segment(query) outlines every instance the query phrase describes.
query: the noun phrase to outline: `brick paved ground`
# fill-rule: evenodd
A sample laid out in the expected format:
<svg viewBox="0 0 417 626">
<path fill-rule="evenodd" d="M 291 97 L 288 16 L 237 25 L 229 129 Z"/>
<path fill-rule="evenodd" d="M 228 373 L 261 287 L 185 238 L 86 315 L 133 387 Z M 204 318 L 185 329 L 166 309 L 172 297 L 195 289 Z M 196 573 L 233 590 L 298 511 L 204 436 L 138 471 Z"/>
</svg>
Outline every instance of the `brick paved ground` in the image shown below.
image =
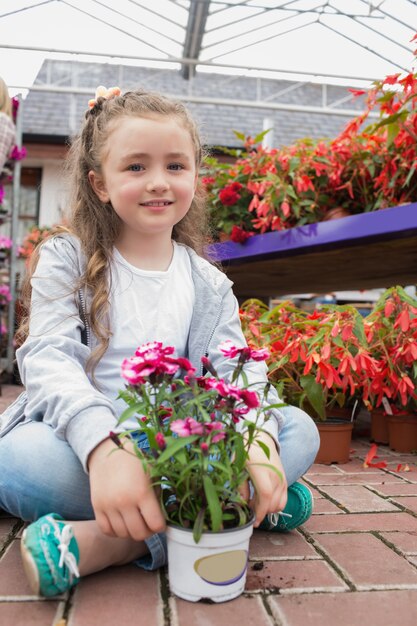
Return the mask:
<svg viewBox="0 0 417 626">
<path fill-rule="evenodd" d="M 270 533 L 255 531 L 252 542 L 245 595 L 231 602 L 219 605 L 188 603 L 169 595 L 166 572 L 145 573 L 132 566 L 112 569 L 83 579 L 71 594 L 50 601 L 32 596 L 25 580 L 19 557 L 19 545 L 22 522 L 6 517 L 0 518 L 0 625 L 5 626 L 137 626 L 232 626 L 246 624 L 261 626 L 354 626 L 370 623 L 380 626 L 417 626 L 417 456 L 392 453 L 387 446 L 379 446 L 379 456 L 388 462 L 387 469 L 363 468 L 363 460 L 369 448 L 369 438 L 362 436 L 353 440 L 351 460 L 348 464 L 328 466 L 314 465 L 303 479 L 312 487 L 315 497 L 315 514 L 300 530 L 285 534 Z M 7 406 L 19 388 L 4 386 L 0 406 Z M 396 471 L 399 463 L 409 463 L 410 472 Z"/>
</svg>

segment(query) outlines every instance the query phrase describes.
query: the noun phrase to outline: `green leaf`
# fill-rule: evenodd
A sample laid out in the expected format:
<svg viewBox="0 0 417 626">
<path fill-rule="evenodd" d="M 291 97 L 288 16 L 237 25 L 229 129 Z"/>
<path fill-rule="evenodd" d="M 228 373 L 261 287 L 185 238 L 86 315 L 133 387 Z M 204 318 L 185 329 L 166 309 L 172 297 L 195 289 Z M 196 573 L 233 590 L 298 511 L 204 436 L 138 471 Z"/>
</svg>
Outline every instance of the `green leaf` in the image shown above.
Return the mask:
<svg viewBox="0 0 417 626">
<path fill-rule="evenodd" d="M 300 377 L 300 383 L 302 387 L 305 391 L 307 395 L 308 400 L 321 419 L 325 420 L 325 399 L 322 387 L 319 383 L 316 382 L 313 375 L 306 375 Z"/>
<path fill-rule="evenodd" d="M 118 424 L 122 423 L 133 416 L 137 415 L 139 411 L 139 409 L 143 406 L 141 402 L 140 403 L 136 403 L 123 411 L 118 420 Z"/>
<path fill-rule="evenodd" d="M 239 132 L 235 130 L 233 130 L 234 135 L 240 140 L 244 143 L 245 143 L 246 139 L 246 137 L 244 133 Z"/>
<path fill-rule="evenodd" d="M 288 404 L 283 401 L 282 402 L 273 404 L 267 405 L 264 410 L 267 411 L 271 410 L 272 409 L 279 409 L 288 406 Z M 274 383 L 274 385 L 273 385 L 276 389 L 279 385 L 282 389 L 283 387 L 284 386 L 278 383 Z"/>
<path fill-rule="evenodd" d="M 259 440 L 256 441 L 256 442 L 263 451 L 268 459 L 269 461 L 270 457 L 270 450 L 268 446 L 263 442 Z"/>
<path fill-rule="evenodd" d="M 198 514 L 195 520 L 193 528 L 193 538 L 196 544 L 199 542 L 204 528 L 204 521 L 206 509 L 203 506 L 198 513 Z"/>
<path fill-rule="evenodd" d="M 193 443 L 197 440 L 198 436 L 194 435 L 195 436 L 183 437 L 167 437 L 166 441 L 167 447 L 158 458 L 158 462 L 161 463 L 167 461 L 172 457 L 175 456 L 178 451 L 183 449 L 188 445 Z"/>
<path fill-rule="evenodd" d="M 213 483 L 210 477 L 207 475 L 203 477 L 203 481 L 205 494 L 207 501 L 211 519 L 212 525 L 212 530 L 215 532 L 220 530 L 222 523 L 222 511 L 217 493 Z"/>
<path fill-rule="evenodd" d="M 408 174 L 404 183 L 404 187 L 408 186 L 409 182 L 410 182 L 411 178 L 415 172 L 416 168 L 414 165 L 410 168 L 410 170 Z"/>
<path fill-rule="evenodd" d="M 265 467 L 269 469 L 279 476 L 281 480 L 283 477 L 282 472 L 275 467 L 274 465 L 265 463 L 251 463 L 251 466 L 254 466 Z"/>
<path fill-rule="evenodd" d="M 267 134 L 268 133 L 273 129 L 271 128 L 270 128 L 258 134 L 254 139 L 254 143 L 256 144 L 262 142 L 262 141 Z"/>
<path fill-rule="evenodd" d="M 239 470 L 243 468 L 247 459 L 247 457 L 242 438 L 240 436 L 235 439 L 235 448 L 234 450 L 235 454 L 234 463 Z"/>
<path fill-rule="evenodd" d="M 400 129 L 400 125 L 397 123 L 392 123 L 388 125 L 387 134 L 387 145 L 390 146 L 398 134 L 398 133 Z"/>
<path fill-rule="evenodd" d="M 355 336 L 357 337 L 362 345 L 365 345 L 367 342 L 365 333 L 363 320 L 362 316 L 358 315 L 356 316 L 355 317 L 355 322 L 353 331 Z"/>
</svg>

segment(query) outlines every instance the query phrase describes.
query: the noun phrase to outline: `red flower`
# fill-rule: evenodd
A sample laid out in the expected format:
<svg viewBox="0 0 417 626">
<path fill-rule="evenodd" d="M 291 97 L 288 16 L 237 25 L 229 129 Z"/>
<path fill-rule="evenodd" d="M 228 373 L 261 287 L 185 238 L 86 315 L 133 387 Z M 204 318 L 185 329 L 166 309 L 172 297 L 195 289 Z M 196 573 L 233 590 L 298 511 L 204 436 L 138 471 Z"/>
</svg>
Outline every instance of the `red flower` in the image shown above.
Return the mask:
<svg viewBox="0 0 417 626">
<path fill-rule="evenodd" d="M 254 233 L 252 232 L 245 231 L 245 230 L 238 226 L 233 226 L 230 237 L 231 240 L 237 243 L 245 243 L 248 239 L 254 235 Z"/>
<path fill-rule="evenodd" d="M 372 462 L 374 458 L 378 458 L 377 454 L 377 446 L 376 444 L 372 444 L 370 449 L 365 458 L 363 466 L 365 468 L 371 467 L 380 468 L 385 468 L 388 464 L 384 461 L 378 462 L 376 463 Z"/>
<path fill-rule="evenodd" d="M 281 204 L 281 209 L 284 216 L 284 217 L 288 217 L 290 215 L 291 209 L 290 205 L 287 201 L 283 201 Z"/>
<path fill-rule="evenodd" d="M 237 203 L 241 197 L 238 191 L 242 188 L 241 184 L 237 182 L 233 182 L 225 187 L 219 191 L 219 198 L 223 205 L 227 206 L 231 206 Z"/>
<path fill-rule="evenodd" d="M 350 91 L 352 93 L 354 97 L 358 97 L 365 94 L 367 92 L 364 90 L 358 90 L 350 88 L 347 90 Z"/>
<path fill-rule="evenodd" d="M 295 182 L 295 186 L 298 193 L 301 193 L 306 192 L 309 190 L 314 191 L 314 186 L 310 178 L 306 175 L 301 175 Z"/>
</svg>

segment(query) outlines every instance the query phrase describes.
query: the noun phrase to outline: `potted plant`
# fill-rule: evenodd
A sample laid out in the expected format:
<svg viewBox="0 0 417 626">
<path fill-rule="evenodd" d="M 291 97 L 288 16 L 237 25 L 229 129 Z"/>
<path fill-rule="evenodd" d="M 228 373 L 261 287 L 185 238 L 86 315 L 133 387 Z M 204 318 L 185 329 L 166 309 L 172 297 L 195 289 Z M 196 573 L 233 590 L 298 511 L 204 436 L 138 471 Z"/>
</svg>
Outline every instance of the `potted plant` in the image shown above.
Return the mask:
<svg viewBox="0 0 417 626">
<path fill-rule="evenodd" d="M 273 407 L 264 404 L 269 384 L 260 392 L 248 388 L 244 365 L 250 359 L 265 360 L 266 350 L 238 349 L 226 342 L 218 347 L 226 356 L 237 361 L 231 381 L 227 382 L 218 377 L 207 358 L 202 361 L 211 376 L 197 376 L 188 359 L 173 357 L 174 348 L 155 342 L 138 348 L 133 356 L 122 363 L 122 374 L 129 385 L 119 394 L 128 406 L 119 419 L 122 426 L 130 418 L 135 417 L 135 427 L 113 436 L 121 448 L 126 437 L 136 440 L 138 432 L 146 435 L 150 448 L 135 447 L 135 451 L 158 492 L 161 506 L 167 521 L 168 568 L 171 591 L 180 597 L 194 602 L 206 597 L 217 603 L 228 600 L 241 594 L 245 584 L 249 542 L 253 529 L 253 513 L 248 503 L 240 494 L 240 489 L 249 476 L 246 464 L 250 447 L 256 442 L 265 453 L 265 464 L 269 462 L 269 448 L 257 438 L 261 430 L 261 416 Z M 254 412 L 254 421 L 244 419 L 250 410 Z"/>
<path fill-rule="evenodd" d="M 271 310 L 253 300 L 242 304 L 242 323 L 249 345 L 267 345 L 269 352 L 268 363 L 270 380 L 280 384 L 282 396 L 287 403 L 304 409 L 316 422 L 320 432 L 321 446 L 316 459 L 317 463 L 348 462 L 354 411 L 361 397 L 362 376 L 365 370 L 371 378 L 377 364 L 368 350 L 362 317 L 353 306 L 326 305 L 312 313 L 301 310 L 289 301 L 281 302 Z M 340 448 L 336 444 L 342 436 Z"/>
<path fill-rule="evenodd" d="M 27 265 L 31 256 L 33 252 L 37 245 L 41 243 L 45 237 L 49 235 L 53 227 L 39 227 L 35 225 L 31 227 L 29 231 L 25 236 L 21 244 L 18 248 L 18 257 L 24 259 Z"/>
<path fill-rule="evenodd" d="M 366 319 L 365 328 L 371 352 L 377 363 L 376 373 L 363 383 L 363 395 L 364 403 L 370 411 L 373 427 L 373 438 L 384 438 L 391 448 L 403 452 L 417 450 L 417 395 L 416 391 L 417 377 L 417 300 L 413 298 L 400 286 L 394 286 L 384 292 L 379 299 L 373 311 Z M 386 419 L 385 432 L 381 435 L 375 422 L 378 418 L 378 423 Z"/>
</svg>

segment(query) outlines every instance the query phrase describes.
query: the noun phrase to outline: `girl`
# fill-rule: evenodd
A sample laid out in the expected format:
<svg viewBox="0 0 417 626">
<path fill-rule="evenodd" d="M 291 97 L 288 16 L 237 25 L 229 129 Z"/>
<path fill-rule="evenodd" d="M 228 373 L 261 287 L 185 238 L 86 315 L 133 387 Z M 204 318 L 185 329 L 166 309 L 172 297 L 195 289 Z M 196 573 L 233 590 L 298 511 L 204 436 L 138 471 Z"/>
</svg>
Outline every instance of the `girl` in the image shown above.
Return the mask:
<svg viewBox="0 0 417 626">
<path fill-rule="evenodd" d="M 30 283 L 31 298 L 28 318 L 18 333 L 24 341 L 15 354 L 26 391 L 7 411 L 8 423 L 0 440 L 0 507 L 27 521 L 37 520 L 26 528 L 22 541 L 23 562 L 33 591 L 47 597 L 63 592 L 85 575 L 112 565 L 134 561 L 142 568 L 155 569 L 166 563 L 165 523 L 158 501 L 140 462 L 133 455 L 112 452 L 116 446 L 109 437 L 124 406 L 116 397 L 125 384 L 120 375 L 121 361 L 142 343 L 157 340 L 176 347 L 177 356 L 186 356 L 198 367 L 202 356 L 207 354 L 222 378 L 227 376 L 227 363 L 217 346 L 225 339 L 244 345 L 238 310 L 228 277 L 202 257 L 207 235 L 203 195 L 198 176 L 203 154 L 195 123 L 183 105 L 157 94 L 135 91 L 122 94 L 115 87 L 91 101 L 80 136 L 73 142 L 69 160 L 72 196 L 69 230 L 54 235 L 41 245 Z M 263 440 L 271 450 L 270 460 L 286 478 L 280 480 L 274 471 L 255 464 L 264 461 L 263 451 L 256 445 L 250 450 L 249 469 L 255 492 L 253 502 L 258 527 L 268 514 L 285 509 L 291 515 L 278 525 L 284 531 L 304 522 L 312 512 L 311 492 L 296 481 L 314 461 L 318 446 L 318 435 L 312 420 L 298 408 L 285 407 L 266 422 Z M 249 380 L 266 381 L 266 366 L 258 362 L 247 373 Z M 271 403 L 279 401 L 272 391 Z"/>
</svg>

